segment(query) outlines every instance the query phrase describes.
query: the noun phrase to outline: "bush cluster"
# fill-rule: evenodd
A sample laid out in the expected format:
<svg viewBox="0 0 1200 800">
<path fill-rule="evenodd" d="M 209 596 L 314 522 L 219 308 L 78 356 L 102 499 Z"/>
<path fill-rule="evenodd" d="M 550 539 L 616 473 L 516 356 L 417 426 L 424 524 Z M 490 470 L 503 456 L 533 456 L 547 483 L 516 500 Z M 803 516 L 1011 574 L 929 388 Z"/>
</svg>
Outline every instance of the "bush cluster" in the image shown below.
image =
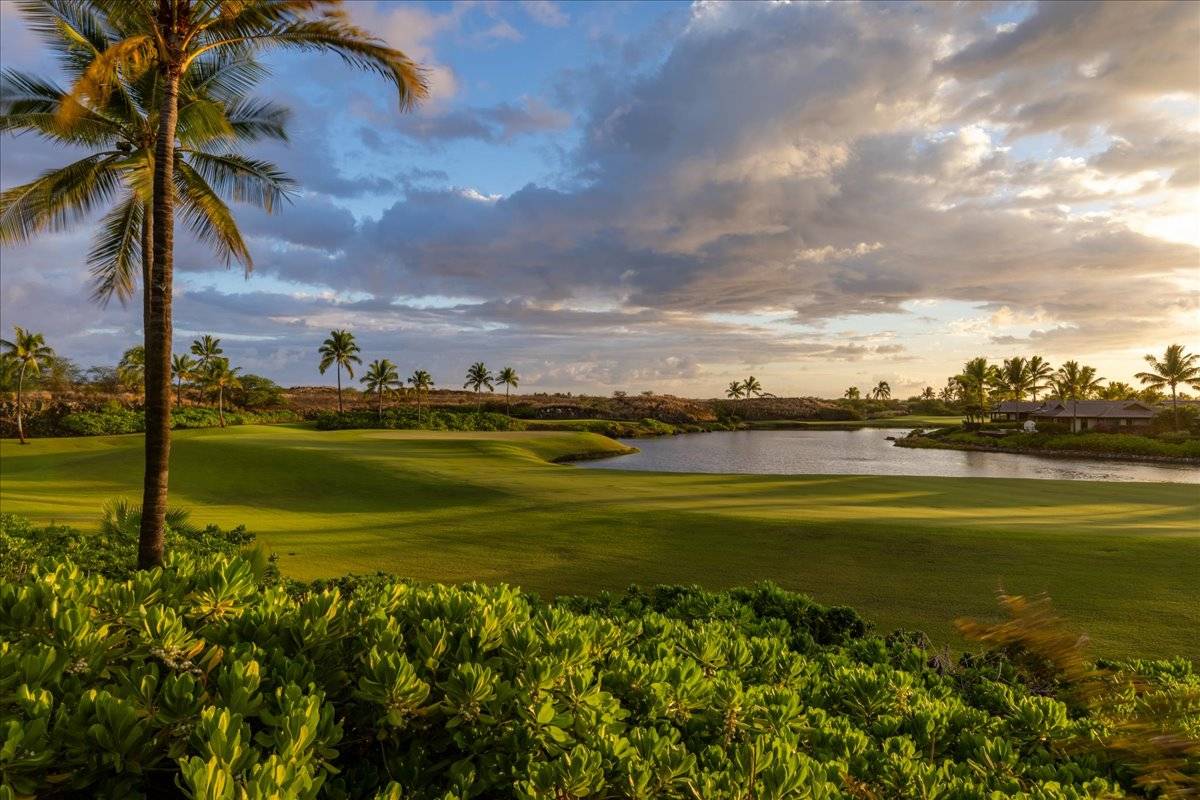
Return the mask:
<svg viewBox="0 0 1200 800">
<path fill-rule="evenodd" d="M 122 576 L 92 569 L 50 546 L 39 564 L 0 584 L 0 767 L 3 797 L 368 798 L 450 800 L 473 798 L 714 798 L 971 797 L 1089 798 L 1133 794 L 1139 772 L 1099 748 L 1111 723 L 1061 699 L 1035 694 L 1003 660 L 967 660 L 956 667 L 929 653 L 921 635 L 871 636 L 852 610 L 825 608 L 769 585 L 717 594 L 679 586 L 546 604 L 506 586 L 418 586 L 382 576 L 290 592 L 266 579 L 254 560 L 172 547 L 165 569 Z M 1123 695 L 1125 704 L 1158 703 L 1181 712 L 1183 735 L 1200 734 L 1200 681 L 1188 661 L 1139 663 L 1143 681 Z"/>
<path fill-rule="evenodd" d="M 110 435 L 144 432 L 144 415 L 142 411 L 135 411 L 116 404 L 111 404 L 98 411 L 80 411 L 67 414 L 60 419 L 56 428 L 45 433 L 49 435 L 81 436 L 86 435 Z M 171 409 L 172 428 L 181 429 L 217 427 L 220 423 L 218 410 L 214 408 L 193 406 Z M 301 421 L 300 416 L 291 410 L 278 410 L 251 411 L 225 411 L 226 425 L 236 425 Z"/>
<path fill-rule="evenodd" d="M 1123 455 L 1200 459 L 1200 437 L 1181 437 L 1177 439 L 1155 438 L 1132 434 L 1086 433 L 1057 435 L 1040 432 L 1031 434 L 1015 433 L 998 440 L 988 437 L 978 436 L 968 432 L 956 432 L 940 437 L 945 442 L 986 446 L 998 446 L 1029 450 L 1066 451 Z"/>
<path fill-rule="evenodd" d="M 436 409 L 423 411 L 419 418 L 415 408 L 386 408 L 381 416 L 373 411 L 322 412 L 314 417 L 317 429 L 323 430 L 370 429 L 378 428 L 389 429 L 411 429 L 465 431 L 496 431 L 523 430 L 524 424 L 503 414 L 488 412 L 453 412 Z"/>
</svg>

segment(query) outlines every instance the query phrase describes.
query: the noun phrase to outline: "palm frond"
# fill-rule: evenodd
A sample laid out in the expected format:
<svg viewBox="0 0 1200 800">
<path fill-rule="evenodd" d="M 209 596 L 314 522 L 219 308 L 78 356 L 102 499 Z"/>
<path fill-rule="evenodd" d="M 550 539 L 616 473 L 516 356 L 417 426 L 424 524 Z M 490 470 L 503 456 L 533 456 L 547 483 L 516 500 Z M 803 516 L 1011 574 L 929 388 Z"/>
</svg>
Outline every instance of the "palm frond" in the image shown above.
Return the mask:
<svg viewBox="0 0 1200 800">
<path fill-rule="evenodd" d="M 292 112 L 286 107 L 269 101 L 250 98 L 244 98 L 233 102 L 227 107 L 226 114 L 236 139 L 244 141 L 253 141 L 261 139 L 273 139 L 288 142 L 286 127 Z"/>
<path fill-rule="evenodd" d="M 0 72 L 0 132 L 19 133 L 29 132 L 59 143 L 91 145 L 115 141 L 121 134 L 121 128 L 110 120 L 87 109 L 82 110 L 79 119 L 68 129 L 59 123 L 58 114 L 64 94 L 63 90 L 51 81 L 19 71 L 5 69 Z"/>
<path fill-rule="evenodd" d="M 238 202 L 243 202 L 262 208 L 271 214 L 281 201 L 290 199 L 290 192 L 296 182 L 271 162 L 253 159 L 234 153 L 206 153 L 188 150 L 185 154 L 187 162 L 201 178 L 219 194 Z"/>
<path fill-rule="evenodd" d="M 93 58 L 67 94 L 59 110 L 59 120 L 65 125 L 72 125 L 85 113 L 88 106 L 103 107 L 109 103 L 115 89 L 121 85 L 122 79 L 136 81 L 155 63 L 156 53 L 153 40 L 148 36 L 143 34 L 129 37 L 112 44 Z"/>
<path fill-rule="evenodd" d="M 198 147 L 211 142 L 231 140 L 234 136 L 234 131 L 226 115 L 226 108 L 224 104 L 207 98 L 194 98 L 180 104 L 178 109 L 177 138 L 186 147 Z"/>
<path fill-rule="evenodd" d="M 247 54 L 226 51 L 219 52 L 213 57 L 199 58 L 185 74 L 185 82 L 181 88 L 185 93 L 196 96 L 205 96 L 231 103 L 245 96 L 256 85 L 269 74 L 269 69 Z"/>
<path fill-rule="evenodd" d="M 103 152 L 89 156 L 60 169 L 48 171 L 33 181 L 4 191 L 0 196 L 0 243 L 24 242 L 39 232 L 62 230 L 89 215 L 97 207 L 109 201 L 120 187 L 124 164 L 123 154 Z"/>
<path fill-rule="evenodd" d="M 144 209 L 143 200 L 134 192 L 130 192 L 124 201 L 109 212 L 100 222 L 100 228 L 87 259 L 93 281 L 92 299 L 103 307 L 115 296 L 123 305 L 135 294 L 142 262 L 141 231 Z"/>
<path fill-rule="evenodd" d="M 228 266 L 235 260 L 243 266 L 247 274 L 253 270 L 253 260 L 229 208 L 200 174 L 184 161 L 180 160 L 176 164 L 174 176 L 181 215 L 199 241 L 213 248 L 217 256 Z"/>
</svg>

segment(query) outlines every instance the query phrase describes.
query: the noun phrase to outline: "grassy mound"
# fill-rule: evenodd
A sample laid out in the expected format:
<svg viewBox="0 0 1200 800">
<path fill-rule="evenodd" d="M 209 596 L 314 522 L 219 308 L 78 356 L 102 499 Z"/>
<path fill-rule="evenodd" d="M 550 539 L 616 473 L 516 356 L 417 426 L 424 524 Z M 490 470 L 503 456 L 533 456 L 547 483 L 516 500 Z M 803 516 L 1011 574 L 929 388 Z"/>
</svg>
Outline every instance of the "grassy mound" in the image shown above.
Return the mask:
<svg viewBox="0 0 1200 800">
<path fill-rule="evenodd" d="M 1199 776 L 1187 749 L 1173 745 L 1200 734 L 1200 679 L 1187 661 L 1143 663 L 1103 671 L 1105 703 L 1043 668 L 1030 672 L 1019 658 L 994 656 L 951 661 L 912 636 L 868 637 L 858 615 L 767 586 L 716 593 L 677 587 L 547 604 L 505 586 L 412 585 L 383 577 L 301 592 L 263 582 L 262 563 L 249 558 L 191 554 L 184 546 L 163 569 L 125 577 L 88 573 L 60 555 L 0 584 L 0 771 L 3 797 L 46 797 L 337 798 L 662 798 L 1009 797 L 1072 798 L 1123 796 L 1170 780 L 1185 788 Z M 1126 740 L 1147 735 L 1154 746 L 1137 748 Z"/>
</svg>

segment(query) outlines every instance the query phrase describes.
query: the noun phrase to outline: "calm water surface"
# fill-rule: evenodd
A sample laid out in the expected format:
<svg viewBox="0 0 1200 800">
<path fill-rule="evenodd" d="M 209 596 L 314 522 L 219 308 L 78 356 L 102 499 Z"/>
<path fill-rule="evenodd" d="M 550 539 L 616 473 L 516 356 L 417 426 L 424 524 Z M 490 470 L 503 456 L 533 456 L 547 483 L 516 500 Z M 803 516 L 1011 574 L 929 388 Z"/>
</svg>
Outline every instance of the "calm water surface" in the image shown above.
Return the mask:
<svg viewBox="0 0 1200 800">
<path fill-rule="evenodd" d="M 773 474 L 858 474 L 1052 479 L 1111 481 L 1170 482 L 1200 484 L 1200 469 L 1184 465 L 1127 463 L 1101 460 L 1054 458 L 1044 456 L 895 447 L 886 436 L 903 437 L 908 430 L 863 429 L 855 431 L 825 431 L 809 430 L 717 432 L 625 441 L 641 450 L 638 454 L 578 463 L 581 468 L 681 472 Z"/>
</svg>

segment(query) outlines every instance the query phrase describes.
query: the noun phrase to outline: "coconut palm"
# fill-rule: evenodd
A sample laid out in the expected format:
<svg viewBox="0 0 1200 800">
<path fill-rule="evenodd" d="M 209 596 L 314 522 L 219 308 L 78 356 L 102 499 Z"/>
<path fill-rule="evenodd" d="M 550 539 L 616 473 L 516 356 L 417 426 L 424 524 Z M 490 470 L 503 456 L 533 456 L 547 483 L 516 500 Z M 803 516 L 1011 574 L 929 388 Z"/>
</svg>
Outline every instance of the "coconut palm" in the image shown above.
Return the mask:
<svg viewBox="0 0 1200 800">
<path fill-rule="evenodd" d="M 374 361 L 370 364 L 361 380 L 367 391 L 376 393 L 378 401 L 378 418 L 382 420 L 384 394 L 403 388 L 403 382 L 399 377 L 396 365 L 386 358 Z"/>
<path fill-rule="evenodd" d="M 155 70 L 119 73 L 103 103 L 74 98 L 52 81 L 8 69 L 0 77 L 0 130 L 32 133 L 88 154 L 65 167 L 47 171 L 31 182 L 6 190 L 0 200 L 0 241 L 22 241 L 43 230 L 60 230 L 88 217 L 96 208 L 115 203 L 102 220 L 87 258 L 93 275 L 93 299 L 104 305 L 115 296 L 123 303 L 132 297 L 139 279 L 143 286 L 143 317 L 148 320 L 150 294 L 145 290 L 152 260 L 151 186 L 158 117 L 155 103 L 160 94 L 160 76 Z M 194 233 L 228 263 L 235 260 L 249 270 L 253 261 L 225 201 L 250 202 L 271 212 L 293 182 L 272 164 L 243 157 L 234 146 L 264 138 L 285 139 L 286 108 L 246 97 L 247 91 L 266 71 L 246 55 L 232 53 L 209 59 L 180 79 L 175 174 L 176 199 Z M 48 4 L 27 8 L 33 23 L 71 81 L 78 83 L 120 36 L 94 9 Z M 61 124 L 66 105 L 71 105 L 72 125 Z"/>
<path fill-rule="evenodd" d="M 0 339 L 0 347 L 4 348 L 3 357 L 18 365 L 16 409 L 16 418 L 19 440 L 22 445 L 27 444 L 23 428 L 23 386 L 27 372 L 36 375 L 41 373 L 42 363 L 55 357 L 53 349 L 46 345 L 43 335 L 25 329 L 19 326 L 14 326 L 14 336 L 12 340 Z"/>
<path fill-rule="evenodd" d="M 343 15 L 329 13 L 336 5 L 328 0 L 242 0 L 238 2 L 197 2 L 190 0 L 126 3 L 79 0 L 70 4 L 28 5 L 35 28 L 59 27 L 64 16 L 86 16 L 100 21 L 117 36 L 92 58 L 57 115 L 59 125 L 78 126 L 86 119 L 83 109 L 107 106 L 123 74 L 158 73 L 158 91 L 150 108 L 157 115 L 151 188 L 152 244 L 150 314 L 146 327 L 147 380 L 144 500 L 138 564 L 144 568 L 161 565 L 170 445 L 170 363 L 172 334 L 173 236 L 175 221 L 176 147 L 180 117 L 180 93 L 182 81 L 228 54 L 232 57 L 273 49 L 334 52 L 352 66 L 378 73 L 393 83 L 402 108 L 410 107 L 429 93 L 423 72 L 412 60 L 349 23 Z"/>
<path fill-rule="evenodd" d="M 732 381 L 728 386 L 725 393 L 728 398 L 733 399 L 740 399 L 744 395 L 743 384 L 739 381 Z"/>
<path fill-rule="evenodd" d="M 1012 400 L 1021 401 L 1030 390 L 1033 380 L 1029 367 L 1029 362 L 1023 357 L 1017 356 L 1012 358 L 1004 360 L 997 377 L 998 387 Z"/>
<path fill-rule="evenodd" d="M 920 393 L 920 399 L 928 401 L 935 400 L 937 396 L 936 392 L 932 386 L 928 386 Z"/>
<path fill-rule="evenodd" d="M 946 385 L 938 392 L 939 399 L 946 403 L 954 403 L 961 395 L 961 384 L 957 381 L 956 377 L 951 377 L 947 379 Z"/>
<path fill-rule="evenodd" d="M 468 370 L 466 374 L 466 380 L 462 388 L 472 388 L 475 392 L 477 396 L 477 412 L 481 411 L 482 407 L 480 396 L 481 389 L 485 387 L 490 391 L 494 391 L 494 387 L 493 382 L 494 378 L 483 362 L 475 362 Z"/>
<path fill-rule="evenodd" d="M 1076 432 L 1078 413 L 1078 402 L 1089 398 L 1101 389 L 1101 382 L 1105 380 L 1097 375 L 1094 367 L 1082 365 L 1073 360 L 1063 363 L 1052 379 L 1052 384 L 1062 400 L 1070 400 L 1072 404 L 1072 431 Z"/>
<path fill-rule="evenodd" d="M 761 383 L 753 376 L 748 376 L 742 383 L 742 389 L 744 398 L 748 399 L 754 396 L 762 396 L 764 392 Z"/>
<path fill-rule="evenodd" d="M 145 348 L 141 345 L 137 345 L 126 350 L 122 355 L 117 366 L 117 374 L 120 381 L 123 385 L 139 394 L 144 390 L 145 378 Z"/>
<path fill-rule="evenodd" d="M 1131 400 L 1137 398 L 1137 390 L 1128 383 L 1117 381 L 1110 381 L 1107 385 L 1100 389 L 1098 393 L 1101 399 L 1112 400 Z"/>
<path fill-rule="evenodd" d="M 240 388 L 241 384 L 238 374 L 242 368 L 231 368 L 229 360 L 223 357 L 214 357 L 208 364 L 202 374 L 202 380 L 211 390 L 215 391 L 218 401 L 219 421 L 220 427 L 224 428 L 226 423 L 223 411 L 223 399 L 225 391 Z"/>
<path fill-rule="evenodd" d="M 510 388 L 518 388 L 520 379 L 514 367 L 504 367 L 496 375 L 496 382 L 505 386 L 506 414 L 511 415 L 510 397 L 509 392 Z"/>
<path fill-rule="evenodd" d="M 197 357 L 197 363 L 198 367 L 202 368 L 206 367 L 211 360 L 222 355 L 224 352 L 220 345 L 221 340 L 210 335 L 204 335 L 201 338 L 194 340 L 190 347 L 190 353 Z"/>
<path fill-rule="evenodd" d="M 1172 403 L 1174 427 L 1179 428 L 1177 385 L 1182 384 L 1195 386 L 1200 380 L 1200 355 L 1187 353 L 1182 345 L 1172 344 L 1166 350 L 1161 360 L 1152 354 L 1147 354 L 1144 358 L 1151 367 L 1151 371 L 1138 373 L 1134 376 L 1144 385 L 1161 391 L 1164 386 L 1169 387 Z"/>
<path fill-rule="evenodd" d="M 1039 392 L 1052 387 L 1051 379 L 1054 374 L 1054 370 L 1047 361 L 1040 356 L 1035 355 L 1030 357 L 1026 363 L 1029 375 L 1029 389 L 1033 401 L 1037 401 Z"/>
<path fill-rule="evenodd" d="M 422 369 L 418 369 L 409 377 L 408 382 L 413 388 L 416 396 L 418 408 L 418 423 L 420 424 L 422 420 L 422 406 L 421 404 L 422 392 L 428 393 L 429 389 L 433 387 L 434 383 L 430 373 Z"/>
<path fill-rule="evenodd" d="M 186 354 L 175 354 L 172 359 L 172 375 L 176 382 L 176 407 L 182 407 L 182 389 L 185 382 L 190 382 L 195 379 L 200 363 Z"/>
<path fill-rule="evenodd" d="M 336 365 L 337 375 L 337 386 L 338 408 L 339 413 L 343 413 L 341 371 L 345 369 L 349 378 L 354 378 L 353 365 L 362 363 L 361 359 L 357 354 L 360 350 L 352 333 L 344 330 L 333 330 L 319 348 L 321 359 L 319 363 L 319 373 L 324 374 L 330 366 Z"/>
<path fill-rule="evenodd" d="M 986 419 L 989 390 L 1000 384 L 1001 378 L 997 367 L 988 363 L 987 358 L 979 357 L 968 361 L 959 375 L 953 379 L 962 387 L 962 395 L 968 402 L 968 419 L 977 415 L 980 422 Z"/>
<path fill-rule="evenodd" d="M 871 396 L 878 400 L 887 400 L 891 398 L 891 393 L 890 384 L 884 380 L 880 380 L 871 392 Z"/>
</svg>

